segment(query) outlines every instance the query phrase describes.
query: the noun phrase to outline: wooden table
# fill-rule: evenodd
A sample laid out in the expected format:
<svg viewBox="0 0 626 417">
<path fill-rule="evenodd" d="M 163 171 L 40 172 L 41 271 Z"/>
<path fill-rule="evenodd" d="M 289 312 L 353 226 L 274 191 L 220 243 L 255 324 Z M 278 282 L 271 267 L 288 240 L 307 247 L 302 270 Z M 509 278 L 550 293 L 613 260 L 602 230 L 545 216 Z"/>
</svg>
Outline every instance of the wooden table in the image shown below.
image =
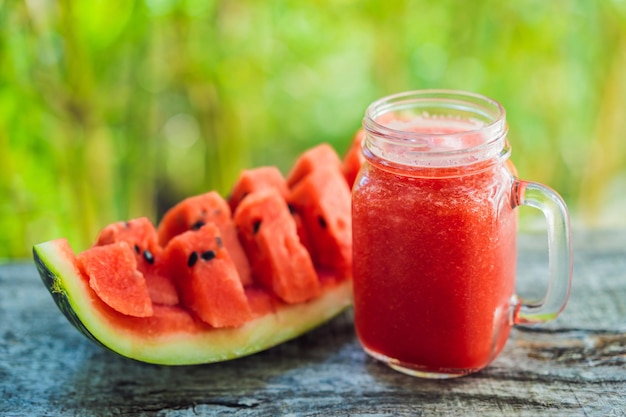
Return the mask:
<svg viewBox="0 0 626 417">
<path fill-rule="evenodd" d="M 144 364 L 122 358 L 93 344 L 76 331 L 62 315 L 41 282 L 32 262 L 0 265 L 0 415 L 66 416 L 131 415 L 183 416 L 200 415 L 423 415 L 626 416 L 626 230 L 574 232 L 575 270 L 573 289 L 567 309 L 556 321 L 541 327 L 517 327 L 500 357 L 485 371 L 459 379 L 443 381 L 418 380 L 395 372 L 366 356 L 355 339 L 350 311 L 332 322 L 300 338 L 265 352 L 231 362 L 189 367 L 166 367 Z M 543 235 L 523 235 L 520 240 L 519 292 L 527 295 L 542 294 L 547 267 Z"/>
</svg>

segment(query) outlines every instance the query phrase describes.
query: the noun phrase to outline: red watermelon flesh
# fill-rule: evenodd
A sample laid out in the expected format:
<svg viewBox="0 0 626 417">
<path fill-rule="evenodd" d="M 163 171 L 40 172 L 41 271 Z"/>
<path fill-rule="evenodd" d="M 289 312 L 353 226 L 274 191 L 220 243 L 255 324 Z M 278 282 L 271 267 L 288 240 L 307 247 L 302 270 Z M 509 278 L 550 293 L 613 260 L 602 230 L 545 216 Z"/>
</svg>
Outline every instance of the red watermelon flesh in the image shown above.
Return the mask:
<svg viewBox="0 0 626 417">
<path fill-rule="evenodd" d="M 305 227 L 304 221 L 301 214 L 295 210 L 295 208 L 290 204 L 288 204 L 288 208 L 295 223 L 298 237 L 303 246 L 310 252 L 313 246 L 309 237 L 306 226 Z"/>
<path fill-rule="evenodd" d="M 253 192 L 269 188 L 275 188 L 285 200 L 290 192 L 285 179 L 279 169 L 274 166 L 267 166 L 258 168 L 246 170 L 242 172 L 231 193 L 229 203 L 233 213 L 235 212 L 236 208 L 244 197 Z M 301 242 L 307 249 L 310 248 L 309 240 L 300 215 L 290 208 L 291 213 L 296 225 L 297 231 Z"/>
<path fill-rule="evenodd" d="M 179 291 L 182 305 L 196 313 L 201 320 L 216 328 L 240 326 L 251 319 L 252 315 L 243 286 L 239 278 L 236 266 L 222 240 L 220 229 L 213 223 L 208 223 L 198 229 L 185 232 L 176 236 L 170 240 L 164 251 L 163 258 Z"/>
<path fill-rule="evenodd" d="M 345 155 L 343 161 L 343 172 L 349 187 L 352 187 L 360 170 L 361 166 L 365 160 L 365 158 L 362 152 L 362 142 L 365 136 L 365 129 L 359 129 L 353 138 L 351 145 Z"/>
<path fill-rule="evenodd" d="M 88 277 L 89 285 L 102 301 L 117 311 L 128 316 L 141 317 L 149 317 L 153 315 L 153 307 L 144 276 L 137 268 L 137 263 L 134 251 L 126 242 L 122 241 L 102 246 L 96 246 L 80 253 L 77 257 L 77 262 L 84 276 Z"/>
<path fill-rule="evenodd" d="M 313 171 L 325 167 L 339 170 L 343 170 L 343 164 L 333 147 L 326 143 L 322 143 L 307 150 L 298 157 L 290 171 L 287 177 L 287 185 L 291 190 L 301 180 Z M 313 245 L 301 214 L 290 205 L 291 213 L 295 220 L 299 236 L 302 243 L 309 251 L 313 251 Z"/>
<path fill-rule="evenodd" d="M 252 169 L 243 170 L 237 180 L 230 194 L 228 201 L 231 209 L 234 214 L 236 208 L 242 199 L 252 192 L 261 190 L 267 188 L 276 188 L 285 199 L 289 191 L 284 177 L 278 168 L 274 166 L 265 166 Z"/>
<path fill-rule="evenodd" d="M 339 171 L 343 171 L 343 164 L 333 147 L 326 143 L 323 143 L 309 149 L 299 156 L 295 162 L 287 177 L 287 184 L 289 188 L 292 188 L 307 175 L 313 171 L 322 167 L 336 169 Z"/>
<path fill-rule="evenodd" d="M 123 222 L 115 222 L 105 227 L 97 237 L 95 245 L 100 246 L 123 241 L 128 243 L 134 251 L 137 262 L 137 269 L 144 275 L 150 296 L 154 303 L 169 305 L 176 305 L 179 301 L 176 289 L 170 278 L 161 271 L 160 264 L 162 248 L 159 244 L 156 230 L 150 219 L 142 217 Z"/>
<path fill-rule="evenodd" d="M 309 253 L 301 243 L 296 229 L 296 225 L 285 200 L 278 190 L 270 188 L 250 193 L 241 203 L 235 213 L 235 220 L 241 240 L 252 263 L 253 277 L 286 303 L 299 303 L 315 297 L 320 294 L 320 284 Z"/>
<path fill-rule="evenodd" d="M 204 224 L 213 223 L 218 226 L 225 246 L 236 266 L 239 278 L 244 286 L 252 283 L 250 265 L 239 239 L 232 218 L 232 213 L 228 204 L 224 198 L 215 191 L 187 198 L 166 212 L 157 229 L 158 239 L 162 246 L 166 246 L 169 241 L 176 236 L 185 232 L 201 228 Z"/>
<path fill-rule="evenodd" d="M 291 191 L 289 200 L 294 210 L 301 215 L 310 240 L 312 257 L 316 266 L 323 268 L 329 268 L 341 275 L 350 274 L 352 263 L 351 197 L 351 193 L 341 171 L 333 167 L 322 167 L 313 171 L 301 179 Z"/>
</svg>

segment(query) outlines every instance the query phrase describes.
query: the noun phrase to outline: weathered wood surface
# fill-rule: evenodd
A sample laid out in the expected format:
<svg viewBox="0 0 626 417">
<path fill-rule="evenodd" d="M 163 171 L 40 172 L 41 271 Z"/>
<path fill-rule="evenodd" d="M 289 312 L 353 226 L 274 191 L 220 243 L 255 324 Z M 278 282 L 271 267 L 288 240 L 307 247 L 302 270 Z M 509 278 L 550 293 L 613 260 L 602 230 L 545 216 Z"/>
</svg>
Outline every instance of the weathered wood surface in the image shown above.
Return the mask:
<svg viewBox="0 0 626 417">
<path fill-rule="evenodd" d="M 0 266 L 0 415 L 72 416 L 125 415 L 187 416 L 196 415 L 418 415 L 626 416 L 626 230 L 607 232 L 575 232 L 575 272 L 573 289 L 568 307 L 559 319 L 547 326 L 515 329 L 502 355 L 486 370 L 464 378 L 446 381 L 423 381 L 397 373 L 367 357 L 360 348 L 353 332 L 350 311 L 331 323 L 296 340 L 259 354 L 231 362 L 191 367 L 165 367 L 144 364 L 125 359 L 98 347 L 79 334 L 60 313 L 40 281 L 32 262 Z M 541 293 L 546 269 L 543 236 L 524 235 L 521 240 L 519 289 L 522 294 Z"/>
</svg>

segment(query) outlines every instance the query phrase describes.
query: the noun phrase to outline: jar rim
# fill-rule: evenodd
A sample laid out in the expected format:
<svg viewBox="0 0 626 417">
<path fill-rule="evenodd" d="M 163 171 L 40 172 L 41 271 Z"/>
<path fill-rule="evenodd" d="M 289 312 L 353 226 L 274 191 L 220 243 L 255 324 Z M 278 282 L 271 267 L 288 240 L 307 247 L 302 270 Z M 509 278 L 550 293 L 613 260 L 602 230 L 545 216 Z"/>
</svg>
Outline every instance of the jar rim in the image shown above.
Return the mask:
<svg viewBox="0 0 626 417">
<path fill-rule="evenodd" d="M 427 89 L 407 91 L 390 95 L 377 100 L 367 107 L 363 121 L 363 126 L 366 133 L 365 144 L 373 154 L 384 159 L 390 159 L 380 153 L 392 154 L 402 152 L 410 155 L 411 163 L 403 163 L 391 158 L 393 162 L 411 166 L 452 166 L 467 165 L 487 159 L 508 157 L 506 138 L 508 127 L 506 123 L 506 111 L 498 101 L 480 94 L 457 90 L 439 89 Z M 463 123 L 463 128 L 446 131 L 433 131 L 405 130 L 389 124 L 401 120 L 396 117 L 386 124 L 380 120 L 383 115 L 405 112 L 409 112 L 416 120 L 421 109 L 423 120 L 435 123 L 443 118 L 432 117 L 425 109 L 437 109 L 447 115 L 457 114 L 454 119 L 451 115 L 445 122 Z M 434 143 L 445 143 L 451 146 L 434 147 Z"/>
</svg>

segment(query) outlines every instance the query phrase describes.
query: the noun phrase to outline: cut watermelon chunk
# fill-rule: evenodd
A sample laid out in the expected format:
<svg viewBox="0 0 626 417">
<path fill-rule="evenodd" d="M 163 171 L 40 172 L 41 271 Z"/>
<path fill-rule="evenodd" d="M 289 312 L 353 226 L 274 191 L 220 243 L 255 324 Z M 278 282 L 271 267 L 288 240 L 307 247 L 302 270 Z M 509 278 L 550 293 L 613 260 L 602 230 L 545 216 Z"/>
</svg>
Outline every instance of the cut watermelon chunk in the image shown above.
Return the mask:
<svg viewBox="0 0 626 417">
<path fill-rule="evenodd" d="M 160 270 L 162 248 L 159 244 L 156 229 L 150 220 L 144 217 L 126 221 L 113 223 L 105 227 L 97 237 L 95 245 L 100 246 L 123 241 L 128 243 L 135 252 L 138 270 L 144 275 L 150 296 L 154 303 L 169 305 L 175 305 L 179 303 L 177 291 L 171 279 Z"/>
<path fill-rule="evenodd" d="M 274 166 L 264 166 L 256 168 L 242 171 L 231 192 L 228 202 L 233 213 L 243 198 L 253 192 L 262 190 L 268 188 L 275 188 L 286 199 L 289 192 L 286 181 L 279 169 Z"/>
<path fill-rule="evenodd" d="M 166 212 L 157 229 L 160 244 L 165 247 L 171 238 L 190 230 L 197 230 L 207 223 L 215 223 L 220 230 L 224 244 L 235 264 L 241 281 L 244 286 L 252 283 L 249 262 L 238 239 L 237 234 L 232 218 L 232 213 L 228 204 L 217 192 L 213 191 L 185 199 Z"/>
<path fill-rule="evenodd" d="M 343 173 L 350 188 L 353 186 L 361 167 L 365 160 L 362 150 L 362 143 L 365 136 L 365 129 L 359 129 L 355 135 L 350 146 L 343 159 Z"/>
<path fill-rule="evenodd" d="M 318 278 L 308 251 L 301 243 L 297 233 L 295 222 L 290 213 L 285 200 L 275 188 L 269 188 L 251 193 L 241 202 L 235 213 L 235 221 L 240 236 L 249 257 L 253 260 L 252 267 L 254 277 L 282 300 L 289 303 L 299 303 L 315 297 L 319 295 L 320 289 Z"/>
<path fill-rule="evenodd" d="M 133 249 L 125 242 L 119 242 L 104 246 L 94 247 L 83 252 L 78 257 L 78 264 L 80 268 L 88 278 L 89 285 L 94 291 L 108 306 L 125 315 L 137 317 L 148 317 L 153 315 L 152 303 L 143 274 L 137 270 L 137 263 Z"/>
<path fill-rule="evenodd" d="M 333 147 L 326 143 L 321 144 L 309 149 L 299 156 L 294 165 L 287 176 L 287 184 L 289 188 L 292 188 L 307 175 L 316 169 L 325 168 L 336 169 L 339 171 L 343 171 L 343 164 Z"/>
<path fill-rule="evenodd" d="M 234 263 L 223 243 L 219 228 L 213 223 L 208 223 L 197 230 L 188 231 L 176 236 L 170 240 L 163 253 L 163 258 L 178 289 L 181 299 L 181 304 L 195 312 L 203 321 L 214 327 L 236 327 L 242 325 L 251 318 L 251 313 L 242 284 L 240 280 Z"/>
<path fill-rule="evenodd" d="M 290 204 L 302 217 L 311 246 L 310 250 L 316 267 L 329 268 L 341 275 L 350 274 L 352 263 L 351 195 L 350 191 L 341 171 L 332 167 L 316 169 L 301 179 L 293 189 L 289 198 Z"/>
</svg>

